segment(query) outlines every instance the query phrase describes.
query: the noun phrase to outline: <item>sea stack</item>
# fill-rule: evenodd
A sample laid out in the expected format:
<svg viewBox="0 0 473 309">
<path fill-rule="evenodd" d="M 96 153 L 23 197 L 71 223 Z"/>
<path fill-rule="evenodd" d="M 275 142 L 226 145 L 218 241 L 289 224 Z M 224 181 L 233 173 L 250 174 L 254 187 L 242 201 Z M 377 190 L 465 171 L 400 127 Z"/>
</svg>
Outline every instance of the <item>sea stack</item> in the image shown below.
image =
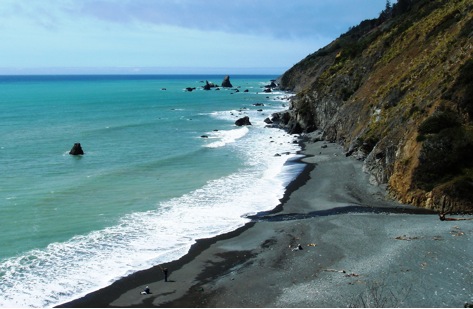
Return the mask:
<svg viewBox="0 0 473 309">
<path fill-rule="evenodd" d="M 84 153 L 80 143 L 75 143 L 69 153 L 71 155 L 83 155 Z"/>
<path fill-rule="evenodd" d="M 252 125 L 248 116 L 244 116 L 246 117 L 241 118 L 236 121 L 235 120 L 235 125 L 239 126 L 243 126 Z"/>
<path fill-rule="evenodd" d="M 230 88 L 233 87 L 230 81 L 230 76 L 226 75 L 228 76 L 225 76 L 222 82 L 221 86 L 226 88 Z"/>
</svg>

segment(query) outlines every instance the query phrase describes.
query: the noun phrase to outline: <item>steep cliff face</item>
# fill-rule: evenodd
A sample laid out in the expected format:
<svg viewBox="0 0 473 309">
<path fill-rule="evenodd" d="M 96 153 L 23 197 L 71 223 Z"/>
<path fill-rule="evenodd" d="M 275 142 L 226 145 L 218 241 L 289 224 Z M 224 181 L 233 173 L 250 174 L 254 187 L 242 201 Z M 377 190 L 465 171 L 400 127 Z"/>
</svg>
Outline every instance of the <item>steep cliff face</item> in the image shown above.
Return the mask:
<svg viewBox="0 0 473 309">
<path fill-rule="evenodd" d="M 341 143 L 349 154 L 364 160 L 364 169 L 371 174 L 371 180 L 378 184 L 388 184 L 390 194 L 401 202 L 442 211 L 473 211 L 473 3 L 469 0 L 404 0 L 386 8 L 377 19 L 364 21 L 327 46 L 308 56 L 280 77 L 279 82 L 283 89 L 296 92 L 285 124 L 294 132 L 321 130 L 325 139 Z"/>
</svg>

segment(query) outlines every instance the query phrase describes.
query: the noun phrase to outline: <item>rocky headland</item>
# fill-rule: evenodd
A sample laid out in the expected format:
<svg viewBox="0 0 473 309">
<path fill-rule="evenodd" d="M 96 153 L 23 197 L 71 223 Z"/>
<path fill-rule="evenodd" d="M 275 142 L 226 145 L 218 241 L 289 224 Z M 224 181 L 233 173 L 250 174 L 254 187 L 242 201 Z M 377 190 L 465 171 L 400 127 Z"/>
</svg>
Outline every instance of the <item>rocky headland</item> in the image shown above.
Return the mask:
<svg viewBox="0 0 473 309">
<path fill-rule="evenodd" d="M 320 139 L 342 144 L 347 156 L 354 156 L 363 162 L 363 169 L 370 174 L 370 182 L 387 187 L 390 195 L 400 202 L 444 212 L 473 212 L 473 65 L 473 2 L 466 0 L 451 1 L 443 0 L 401 0 L 393 5 L 387 2 L 386 8 L 378 18 L 361 22 L 327 46 L 308 56 L 286 72 L 278 79 L 281 89 L 296 93 L 291 102 L 290 110 L 277 116 L 276 120 L 292 133 L 321 132 Z"/>
<path fill-rule="evenodd" d="M 448 220 L 439 220 L 437 212 L 471 212 L 473 200 L 472 130 L 473 96 L 473 3 L 469 0 L 399 0 L 394 6 L 388 5 L 379 18 L 363 22 L 327 46 L 310 55 L 285 73 L 266 91 L 272 91 L 275 85 L 294 93 L 289 110 L 266 118 L 267 126 L 281 126 L 293 133 L 302 133 L 305 170 L 288 187 L 277 209 L 247 217 L 252 220 L 238 230 L 213 238 L 199 240 L 184 257 L 177 260 L 129 275 L 109 286 L 59 307 L 416 307 L 467 307 L 472 305 L 473 251 L 471 215 L 448 216 Z M 162 266 L 170 270 L 170 281 L 163 281 Z M 397 201 L 387 200 L 385 187 Z M 151 294 L 141 294 L 146 286 L 150 288 Z"/>
</svg>

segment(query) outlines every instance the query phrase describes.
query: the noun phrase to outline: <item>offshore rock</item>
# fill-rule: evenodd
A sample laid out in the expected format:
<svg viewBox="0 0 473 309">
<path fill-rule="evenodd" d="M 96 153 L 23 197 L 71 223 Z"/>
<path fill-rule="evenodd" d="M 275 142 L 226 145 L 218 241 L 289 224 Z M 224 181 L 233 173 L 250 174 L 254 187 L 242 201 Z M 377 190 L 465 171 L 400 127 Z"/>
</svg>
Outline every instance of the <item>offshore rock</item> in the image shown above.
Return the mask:
<svg viewBox="0 0 473 309">
<path fill-rule="evenodd" d="M 80 143 L 75 143 L 69 153 L 71 155 L 83 155 L 84 153 Z"/>
<path fill-rule="evenodd" d="M 241 118 L 236 121 L 235 120 L 235 125 L 239 126 L 252 125 L 250 121 L 248 116 L 244 116 L 246 117 Z"/>
<path fill-rule="evenodd" d="M 203 87 L 204 90 L 210 90 L 212 86 L 211 85 L 207 80 L 206 83 Z"/>
<path fill-rule="evenodd" d="M 278 86 L 275 82 L 275 80 L 271 80 L 271 84 L 263 86 L 266 88 L 277 88 Z"/>
<path fill-rule="evenodd" d="M 221 87 L 229 88 L 233 87 L 233 86 L 230 81 L 230 77 L 228 75 L 226 76 L 225 76 L 222 82 Z"/>
</svg>

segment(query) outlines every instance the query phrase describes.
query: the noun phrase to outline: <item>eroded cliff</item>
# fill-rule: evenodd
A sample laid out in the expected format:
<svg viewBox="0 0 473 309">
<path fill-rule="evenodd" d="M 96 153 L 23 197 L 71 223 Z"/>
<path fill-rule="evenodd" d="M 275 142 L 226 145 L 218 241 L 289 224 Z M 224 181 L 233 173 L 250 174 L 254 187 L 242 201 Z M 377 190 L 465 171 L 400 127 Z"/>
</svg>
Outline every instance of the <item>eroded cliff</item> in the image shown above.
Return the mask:
<svg viewBox="0 0 473 309">
<path fill-rule="evenodd" d="M 387 184 L 390 194 L 399 201 L 440 211 L 473 211 L 473 3 L 469 0 L 401 0 L 392 6 L 388 5 L 377 19 L 367 20 L 354 27 L 327 46 L 308 56 L 282 75 L 279 80 L 282 89 L 296 92 L 284 124 L 293 132 L 323 131 L 323 138 L 344 145 L 348 155 L 353 155 L 363 160 L 365 170 L 370 173 L 372 181 L 378 184 Z"/>
</svg>

